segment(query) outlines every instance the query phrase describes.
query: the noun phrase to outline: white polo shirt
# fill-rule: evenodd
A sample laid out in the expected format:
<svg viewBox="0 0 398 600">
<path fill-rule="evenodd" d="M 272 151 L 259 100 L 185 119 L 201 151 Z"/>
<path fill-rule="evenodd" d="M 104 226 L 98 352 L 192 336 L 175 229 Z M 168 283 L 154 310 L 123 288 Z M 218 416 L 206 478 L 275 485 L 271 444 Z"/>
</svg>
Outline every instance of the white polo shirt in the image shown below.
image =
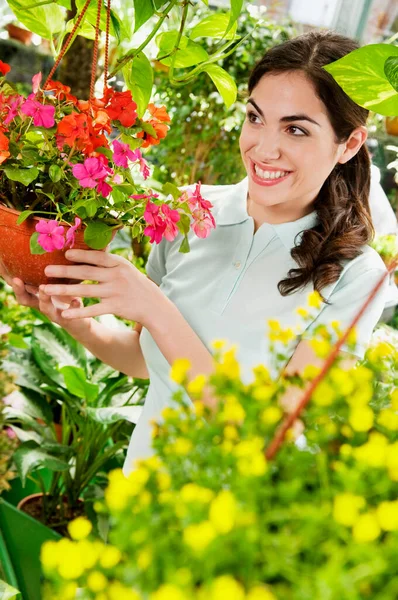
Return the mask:
<svg viewBox="0 0 398 600">
<path fill-rule="evenodd" d="M 283 327 L 302 327 L 296 338 L 289 346 L 289 359 L 300 340 L 300 333 L 321 323 L 340 322 L 342 327 L 348 326 L 374 286 L 387 269 L 377 252 L 368 246 L 363 247 L 361 255 L 345 264 L 338 281 L 321 291 L 330 304 L 323 304 L 311 323 L 304 323 L 296 312 L 297 307 L 306 307 L 308 295 L 313 289 L 312 284 L 288 296 L 282 296 L 277 289 L 278 282 L 286 276 L 290 268 L 297 266 L 290 253 L 299 234 L 317 223 L 316 211 L 296 221 L 275 225 L 263 223 L 254 234 L 254 222 L 247 212 L 247 178 L 237 184 L 221 186 L 202 186 L 202 196 L 213 204 L 213 213 L 217 226 L 206 239 L 199 239 L 191 232 L 189 238 L 191 253 L 183 254 L 178 251 L 181 241 L 180 235 L 172 242 L 163 241 L 152 248 L 147 265 L 147 273 L 160 287 L 165 295 L 174 303 L 205 345 L 211 350 L 211 340 L 224 339 L 238 346 L 237 358 L 240 362 L 243 380 L 250 381 L 253 366 L 264 363 L 272 371 L 273 365 L 267 335 L 267 319 L 277 319 Z M 178 388 L 169 378 L 170 366 L 147 330 L 143 328 L 140 341 L 150 377 L 150 385 L 143 410 L 133 433 L 124 467 L 126 476 L 132 469 L 134 460 L 152 455 L 150 420 L 159 420 L 163 408 L 173 404 L 172 394 Z M 373 330 L 384 308 L 387 285 L 387 281 L 357 326 L 358 356 L 362 357 Z"/>
</svg>

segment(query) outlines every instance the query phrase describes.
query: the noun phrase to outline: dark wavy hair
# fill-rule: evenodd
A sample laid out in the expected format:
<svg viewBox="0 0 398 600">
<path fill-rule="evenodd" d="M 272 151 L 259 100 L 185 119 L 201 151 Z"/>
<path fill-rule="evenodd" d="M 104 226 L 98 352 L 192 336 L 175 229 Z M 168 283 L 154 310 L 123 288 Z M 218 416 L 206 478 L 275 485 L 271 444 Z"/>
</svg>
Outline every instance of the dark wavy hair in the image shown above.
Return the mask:
<svg viewBox="0 0 398 600">
<path fill-rule="evenodd" d="M 369 242 L 374 234 L 369 205 L 370 173 L 370 159 L 365 143 L 355 156 L 344 164 L 337 164 L 324 183 L 315 201 L 314 208 L 319 216 L 319 224 L 303 233 L 300 243 L 292 249 L 291 254 L 299 267 L 290 269 L 286 278 L 279 282 L 278 289 L 283 296 L 301 289 L 312 281 L 315 289 L 320 293 L 323 288 L 337 280 L 343 268 L 343 261 L 350 260 L 361 254 L 361 247 Z M 361 107 L 351 100 L 328 72 L 321 68 L 358 48 L 358 44 L 349 38 L 330 31 L 313 31 L 271 48 L 256 65 L 250 75 L 248 86 L 250 94 L 264 75 L 300 71 L 312 82 L 317 95 L 325 106 L 338 143 L 345 142 L 356 127 L 365 125 L 369 111 Z"/>
</svg>

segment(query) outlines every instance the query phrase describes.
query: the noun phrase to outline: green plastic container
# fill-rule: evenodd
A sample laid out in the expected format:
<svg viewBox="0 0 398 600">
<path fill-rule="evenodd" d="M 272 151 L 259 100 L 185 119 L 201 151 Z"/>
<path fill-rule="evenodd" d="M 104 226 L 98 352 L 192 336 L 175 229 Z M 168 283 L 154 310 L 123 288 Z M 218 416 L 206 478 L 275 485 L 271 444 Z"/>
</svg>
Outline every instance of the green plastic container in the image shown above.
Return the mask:
<svg viewBox="0 0 398 600">
<path fill-rule="evenodd" d="M 23 600 L 41 600 L 41 587 L 42 575 L 40 561 L 40 549 L 43 543 L 48 540 L 58 540 L 62 537 L 57 533 L 18 509 L 0 497 L 0 530 L 3 543 L 3 551 L 0 543 L 0 560 L 6 577 L 6 581 L 21 591 Z"/>
</svg>

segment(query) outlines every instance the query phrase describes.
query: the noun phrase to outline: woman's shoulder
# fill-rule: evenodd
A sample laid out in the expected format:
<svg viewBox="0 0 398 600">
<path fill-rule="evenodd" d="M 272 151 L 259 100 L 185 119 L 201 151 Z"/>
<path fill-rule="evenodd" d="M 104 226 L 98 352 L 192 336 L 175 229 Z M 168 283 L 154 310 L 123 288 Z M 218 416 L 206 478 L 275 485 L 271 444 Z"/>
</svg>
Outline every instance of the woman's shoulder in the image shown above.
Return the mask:
<svg viewBox="0 0 398 600">
<path fill-rule="evenodd" d="M 386 266 L 382 259 L 375 249 L 368 245 L 364 245 L 361 249 L 361 253 L 356 257 L 345 264 L 343 272 L 349 272 L 351 276 L 356 276 L 372 271 L 380 271 L 380 273 L 386 272 Z"/>
</svg>

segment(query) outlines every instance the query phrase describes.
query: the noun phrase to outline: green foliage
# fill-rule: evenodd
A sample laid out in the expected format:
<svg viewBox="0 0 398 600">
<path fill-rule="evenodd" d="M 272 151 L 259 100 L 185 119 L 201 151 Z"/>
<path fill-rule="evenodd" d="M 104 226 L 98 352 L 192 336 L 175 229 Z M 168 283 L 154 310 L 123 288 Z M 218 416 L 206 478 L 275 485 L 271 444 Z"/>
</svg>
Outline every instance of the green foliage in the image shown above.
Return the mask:
<svg viewBox="0 0 398 600">
<path fill-rule="evenodd" d="M 204 68 L 213 79 L 225 103 L 231 104 L 236 83 L 239 99 L 227 109 L 220 96 L 215 90 L 211 78 L 202 73 L 192 82 L 181 88 L 176 88 L 170 85 L 167 69 L 159 64 L 155 73 L 156 99 L 165 104 L 172 118 L 171 130 L 162 144 L 152 149 L 151 159 L 155 166 L 154 178 L 164 183 L 173 177 L 179 185 L 185 185 L 200 180 L 204 183 L 233 183 L 243 178 L 245 174 L 244 167 L 241 163 L 238 142 L 240 129 L 244 118 L 244 107 L 243 102 L 247 87 L 248 73 L 268 48 L 292 37 L 294 30 L 290 24 L 277 25 L 267 21 L 261 23 L 248 10 L 244 10 L 237 23 L 237 36 L 242 39 L 249 34 L 248 38 L 236 49 L 232 55 Z M 207 52 L 212 55 L 229 17 L 229 12 L 215 14 L 209 17 L 205 11 L 197 7 L 193 26 L 188 35 L 192 39 L 206 33 L 212 37 L 207 39 Z"/>
<path fill-rule="evenodd" d="M 14 388 L 12 382 L 12 378 L 0 369 L 0 494 L 4 491 L 9 489 L 9 481 L 13 478 L 14 474 L 10 468 L 11 458 L 12 454 L 16 447 L 16 440 L 11 429 L 5 427 L 5 422 L 3 398 L 10 393 Z M 0 321 L 0 362 L 6 354 L 6 346 L 5 335 L 9 332 L 9 328 Z M 0 593 L 1 591 L 1 581 L 0 583 Z"/>
</svg>

